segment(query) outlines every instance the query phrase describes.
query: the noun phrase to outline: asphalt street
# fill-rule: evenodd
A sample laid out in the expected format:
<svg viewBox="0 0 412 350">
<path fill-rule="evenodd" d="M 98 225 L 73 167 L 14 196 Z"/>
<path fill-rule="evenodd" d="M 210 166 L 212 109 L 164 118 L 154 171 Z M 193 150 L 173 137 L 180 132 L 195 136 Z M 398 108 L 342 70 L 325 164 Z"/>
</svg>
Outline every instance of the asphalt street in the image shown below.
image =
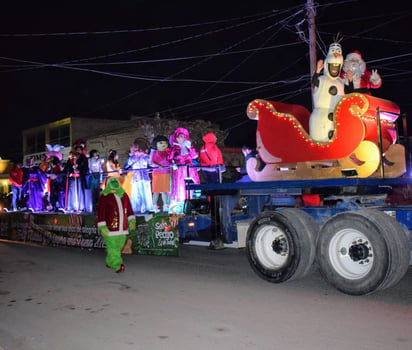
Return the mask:
<svg viewBox="0 0 412 350">
<path fill-rule="evenodd" d="M 280 349 L 297 350 L 348 349 L 377 350 L 412 349 L 412 267 L 397 286 L 370 295 L 357 297 L 342 294 L 329 285 L 316 270 L 303 279 L 282 284 L 271 284 L 257 277 L 248 264 L 244 249 L 227 248 L 216 252 L 201 246 L 181 245 L 179 257 L 136 255 L 124 255 L 126 271 L 118 275 L 104 266 L 104 250 L 47 247 L 0 241 L 0 350 L 55 350 L 192 349 Z"/>
</svg>

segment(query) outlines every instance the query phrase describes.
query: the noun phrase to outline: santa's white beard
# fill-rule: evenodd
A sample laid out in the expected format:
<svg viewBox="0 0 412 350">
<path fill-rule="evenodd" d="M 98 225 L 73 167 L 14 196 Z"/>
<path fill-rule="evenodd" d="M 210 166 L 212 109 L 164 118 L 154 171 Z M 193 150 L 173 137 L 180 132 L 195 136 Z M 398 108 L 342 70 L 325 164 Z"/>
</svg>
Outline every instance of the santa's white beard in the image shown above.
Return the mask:
<svg viewBox="0 0 412 350">
<path fill-rule="evenodd" d="M 349 59 L 344 62 L 343 70 L 346 72 L 349 70 L 354 74 L 352 75 L 359 77 L 363 75 L 365 73 L 366 69 L 366 64 L 362 61 Z"/>
<path fill-rule="evenodd" d="M 352 71 L 354 79 L 360 79 L 360 77 L 361 77 L 363 73 L 361 67 L 357 66 L 351 66 L 350 69 Z"/>
<path fill-rule="evenodd" d="M 345 73 L 349 71 L 349 70 L 352 72 L 353 76 L 352 80 L 354 85 L 354 88 L 359 88 L 360 84 L 361 76 L 364 74 L 366 67 L 364 64 L 357 62 L 346 61 L 345 63 L 344 61 L 344 65 L 343 69 Z"/>
</svg>

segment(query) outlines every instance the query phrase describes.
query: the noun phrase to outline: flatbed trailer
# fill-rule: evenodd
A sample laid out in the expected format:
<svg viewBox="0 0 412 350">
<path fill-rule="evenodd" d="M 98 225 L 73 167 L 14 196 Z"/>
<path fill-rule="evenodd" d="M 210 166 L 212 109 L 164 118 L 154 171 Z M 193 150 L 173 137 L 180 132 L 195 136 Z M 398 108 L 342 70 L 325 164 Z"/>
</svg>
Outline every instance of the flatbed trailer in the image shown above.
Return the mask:
<svg viewBox="0 0 412 350">
<path fill-rule="evenodd" d="M 205 218 L 210 218 L 208 223 L 212 232 L 210 247 L 218 249 L 222 244 L 237 240 L 240 247 L 239 223 L 248 230 L 244 243 L 250 265 L 259 277 L 273 283 L 281 283 L 306 276 L 316 264 L 325 279 L 340 291 L 353 295 L 362 295 L 388 288 L 398 283 L 406 273 L 411 263 L 412 231 L 412 179 L 408 177 L 392 178 L 354 178 L 348 177 L 332 179 L 290 180 L 262 182 L 203 184 L 187 184 L 187 191 L 200 193 L 210 204 L 210 215 L 198 213 L 197 208 L 202 200 L 193 199 L 188 214 L 179 221 L 179 233 L 184 240 L 196 229 L 196 221 L 205 223 Z M 318 201 L 312 202 L 307 200 L 313 198 Z"/>
</svg>

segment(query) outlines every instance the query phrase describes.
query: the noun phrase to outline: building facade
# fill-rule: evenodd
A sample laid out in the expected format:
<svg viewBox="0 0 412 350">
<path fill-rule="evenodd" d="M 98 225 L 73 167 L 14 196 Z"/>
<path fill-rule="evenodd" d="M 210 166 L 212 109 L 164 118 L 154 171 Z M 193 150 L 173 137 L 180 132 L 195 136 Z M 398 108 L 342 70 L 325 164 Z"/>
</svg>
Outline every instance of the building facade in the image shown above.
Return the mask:
<svg viewBox="0 0 412 350">
<path fill-rule="evenodd" d="M 65 147 L 61 151 L 63 155 L 63 161 L 67 160 L 67 156 L 76 140 L 81 139 L 89 151 L 95 149 L 99 151 L 101 157 L 107 159 L 108 151 L 115 148 L 119 155 L 119 162 L 122 166 L 128 157 L 130 148 L 136 139 L 144 139 L 149 146 L 155 136 L 162 135 L 169 137 L 177 128 L 182 126 L 188 129 L 194 147 L 199 151 L 203 144 L 202 137 L 209 132 L 213 132 L 217 138 L 217 143 L 223 154 L 227 166 L 239 166 L 243 160 L 240 150 L 231 148 L 226 150 L 224 143 L 227 136 L 227 132 L 220 130 L 218 125 L 204 120 L 181 121 L 173 119 L 162 119 L 158 114 L 151 118 L 146 118 L 134 116 L 127 120 L 91 119 L 69 117 L 22 131 L 23 147 L 23 165 L 29 159 L 33 159 L 34 164 L 40 164 L 42 156 L 47 153 L 46 144 L 54 145 L 58 144 Z"/>
</svg>

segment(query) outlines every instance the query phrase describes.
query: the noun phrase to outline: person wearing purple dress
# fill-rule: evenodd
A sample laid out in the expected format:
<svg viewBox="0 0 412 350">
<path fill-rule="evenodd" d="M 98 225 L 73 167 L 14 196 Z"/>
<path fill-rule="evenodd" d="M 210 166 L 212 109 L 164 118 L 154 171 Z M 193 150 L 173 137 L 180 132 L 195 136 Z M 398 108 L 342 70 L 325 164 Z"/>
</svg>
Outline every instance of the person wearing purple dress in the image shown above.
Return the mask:
<svg viewBox="0 0 412 350">
<path fill-rule="evenodd" d="M 47 175 L 43 172 L 39 166 L 33 164 L 33 160 L 29 159 L 26 167 L 24 167 L 23 172 L 24 193 L 26 194 L 26 203 L 28 211 L 39 212 L 45 210 L 43 198 L 46 191 Z"/>
</svg>

